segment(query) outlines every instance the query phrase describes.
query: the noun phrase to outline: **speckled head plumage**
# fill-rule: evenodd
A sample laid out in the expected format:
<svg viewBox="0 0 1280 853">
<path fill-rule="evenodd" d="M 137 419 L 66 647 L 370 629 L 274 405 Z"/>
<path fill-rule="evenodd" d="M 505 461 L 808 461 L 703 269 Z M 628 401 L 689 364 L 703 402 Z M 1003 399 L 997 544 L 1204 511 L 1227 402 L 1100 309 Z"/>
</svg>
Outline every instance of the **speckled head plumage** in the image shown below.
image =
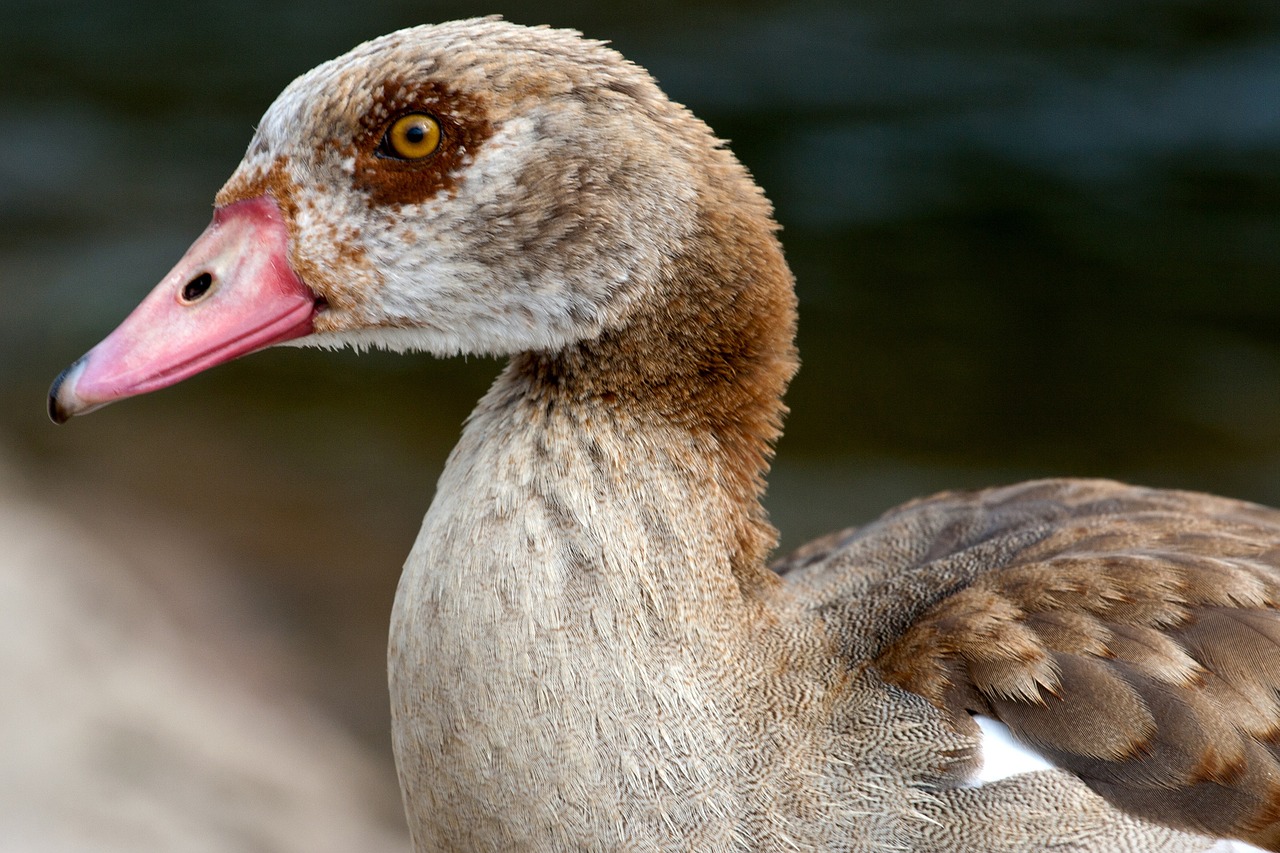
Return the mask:
<svg viewBox="0 0 1280 853">
<path fill-rule="evenodd" d="M 561 393 L 689 425 L 731 458 L 732 490 L 748 509 L 735 559 L 746 577 L 760 578 L 763 555 L 776 539 L 758 504 L 771 443 L 780 430 L 781 396 L 795 368 L 793 280 L 783 260 L 770 205 L 745 170 L 702 121 L 664 96 L 648 73 L 609 48 L 572 31 L 522 27 L 490 18 L 405 30 L 371 41 L 295 80 L 267 111 L 243 162 L 217 198 L 221 206 L 268 193 L 289 218 L 291 265 L 328 306 L 299 344 L 372 346 L 454 353 L 527 354 L 512 368 Z M 443 139 L 434 156 L 408 163 L 380 156 L 379 144 L 396 118 L 421 111 L 439 119 Z"/>
<path fill-rule="evenodd" d="M 556 350 L 625 320 L 637 301 L 648 298 L 664 267 L 685 243 L 705 177 L 699 160 L 724 157 L 706 126 L 664 97 L 647 73 L 602 44 L 570 31 L 519 27 L 494 18 L 407 29 L 366 43 L 293 81 L 266 112 L 241 166 L 218 196 L 220 206 L 269 191 L 292 219 L 292 261 L 304 280 L 329 302 L 307 343 L 372 345 L 429 350 L 436 353 Z M 402 162 L 377 154 L 379 142 L 394 118 L 416 110 L 438 117 L 444 130 L 440 150 L 422 162 Z"/>
</svg>

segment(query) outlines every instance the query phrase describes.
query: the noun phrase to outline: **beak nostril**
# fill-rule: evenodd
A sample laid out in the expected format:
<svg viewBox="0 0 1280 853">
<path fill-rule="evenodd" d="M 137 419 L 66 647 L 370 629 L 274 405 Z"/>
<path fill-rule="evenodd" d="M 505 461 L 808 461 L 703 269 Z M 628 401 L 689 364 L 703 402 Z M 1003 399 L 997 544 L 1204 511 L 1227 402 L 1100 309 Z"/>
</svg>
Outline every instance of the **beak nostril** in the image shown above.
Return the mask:
<svg viewBox="0 0 1280 853">
<path fill-rule="evenodd" d="M 190 281 L 183 287 L 181 295 L 181 301 L 188 303 L 192 303 L 197 301 L 203 297 L 209 290 L 213 282 L 211 274 L 205 271 Z"/>
</svg>

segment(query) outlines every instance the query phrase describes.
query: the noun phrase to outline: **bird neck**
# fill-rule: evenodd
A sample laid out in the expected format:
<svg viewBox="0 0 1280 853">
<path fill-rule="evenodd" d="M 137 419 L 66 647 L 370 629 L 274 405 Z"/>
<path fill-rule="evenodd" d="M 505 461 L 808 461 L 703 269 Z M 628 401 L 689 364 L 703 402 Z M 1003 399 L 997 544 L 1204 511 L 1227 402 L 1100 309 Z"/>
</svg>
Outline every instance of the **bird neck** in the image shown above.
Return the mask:
<svg viewBox="0 0 1280 853">
<path fill-rule="evenodd" d="M 795 648 L 826 649 L 815 636 L 777 637 L 787 596 L 763 560 L 776 538 L 759 501 L 783 410 L 780 396 L 795 368 L 792 282 L 766 217 L 740 222 L 707 216 L 698 236 L 676 253 L 654 293 L 674 294 L 603 334 L 557 353 L 516 356 L 472 414 L 442 476 L 396 594 L 389 653 L 393 738 L 412 831 L 422 850 L 446 839 L 474 838 L 478 847 L 544 826 L 548 835 L 523 847 L 572 846 L 560 805 L 591 780 L 612 779 L 582 819 L 605 840 L 627 809 L 701 827 L 714 812 L 721 827 L 732 827 L 740 805 L 732 789 L 734 755 L 761 748 L 759 717 L 773 713 L 752 700 L 781 669 L 809 689 L 833 668 L 822 655 L 793 653 Z M 640 767 L 664 764 L 656 743 L 689 758 L 673 770 L 681 781 L 655 801 L 632 790 L 630 775 L 617 776 L 618 755 Z M 534 790 L 553 792 L 543 800 L 520 795 Z"/>
<path fill-rule="evenodd" d="M 514 359 L 503 380 L 549 409 L 560 407 L 585 414 L 584 420 L 629 422 L 638 440 L 666 443 L 665 453 L 684 472 L 710 472 L 719 491 L 728 497 L 728 516 L 720 521 L 734 532 L 726 559 L 742 591 L 748 594 L 775 581 L 763 562 L 778 538 L 761 504 L 767 471 L 786 410 L 781 398 L 796 368 L 794 286 L 763 196 L 753 194 L 703 206 L 693 233 L 666 267 L 656 292 L 667 295 L 618 328 L 554 354 L 524 354 Z"/>
</svg>

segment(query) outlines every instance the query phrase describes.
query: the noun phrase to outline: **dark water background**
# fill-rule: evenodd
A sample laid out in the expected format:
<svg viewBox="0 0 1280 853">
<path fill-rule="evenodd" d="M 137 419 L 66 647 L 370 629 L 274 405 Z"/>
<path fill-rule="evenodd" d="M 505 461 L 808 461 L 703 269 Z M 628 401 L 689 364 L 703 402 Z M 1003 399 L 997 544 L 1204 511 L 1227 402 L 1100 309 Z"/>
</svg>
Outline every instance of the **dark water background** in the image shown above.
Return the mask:
<svg viewBox="0 0 1280 853">
<path fill-rule="evenodd" d="M 289 634 L 312 662 L 305 684 L 355 730 L 384 744 L 383 642 L 396 576 L 462 419 L 498 368 L 494 361 L 282 350 L 263 353 L 56 430 L 42 413 L 49 380 L 115 325 L 205 227 L 213 195 L 240 158 L 257 118 L 291 77 L 365 39 L 405 25 L 499 11 L 517 22 L 570 26 L 609 40 L 726 137 L 775 201 L 801 301 L 803 360 L 768 502 L 787 544 L 874 516 L 893 503 L 934 490 L 1058 474 L 1108 476 L 1280 503 L 1280 10 L 1275 0 L 1026 0 L 1022 2 L 654 3 L 202 2 L 5 3 L 0 12 L 0 453 L 40 495 L 92 527 L 145 531 L 143 520 L 182 528 L 226 559 L 253 608 Z"/>
</svg>

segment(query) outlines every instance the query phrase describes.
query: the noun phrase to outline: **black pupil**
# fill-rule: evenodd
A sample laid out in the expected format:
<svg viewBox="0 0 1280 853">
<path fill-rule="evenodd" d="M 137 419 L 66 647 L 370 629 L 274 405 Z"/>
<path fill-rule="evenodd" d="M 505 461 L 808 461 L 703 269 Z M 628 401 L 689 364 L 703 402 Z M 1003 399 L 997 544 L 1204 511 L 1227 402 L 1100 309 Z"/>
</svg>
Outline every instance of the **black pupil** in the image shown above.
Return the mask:
<svg viewBox="0 0 1280 853">
<path fill-rule="evenodd" d="M 183 299 L 188 302 L 196 300 L 208 290 L 212 283 L 212 278 L 210 274 L 206 272 L 193 279 L 184 286 L 182 293 Z"/>
<path fill-rule="evenodd" d="M 426 137 L 426 129 L 420 124 L 416 124 L 406 130 L 405 137 L 407 141 L 413 144 L 418 144 L 424 141 Z"/>
</svg>

